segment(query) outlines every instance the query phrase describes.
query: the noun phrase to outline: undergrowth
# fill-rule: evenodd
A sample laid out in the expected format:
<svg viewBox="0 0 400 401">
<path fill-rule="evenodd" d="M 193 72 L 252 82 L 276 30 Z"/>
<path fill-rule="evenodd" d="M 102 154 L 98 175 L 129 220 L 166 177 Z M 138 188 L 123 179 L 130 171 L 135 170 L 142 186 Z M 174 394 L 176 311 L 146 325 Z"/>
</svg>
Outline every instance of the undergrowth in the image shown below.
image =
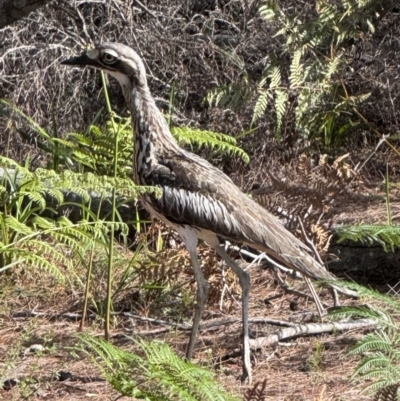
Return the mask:
<svg viewBox="0 0 400 401">
<path fill-rule="evenodd" d="M 81 338 L 84 345 L 83 349 L 100 369 L 104 376 L 120 395 L 152 401 L 171 400 L 194 401 L 234 401 L 240 399 L 225 391 L 214 379 L 214 375 L 209 369 L 203 368 L 180 358 L 174 353 L 168 345 L 158 341 L 148 342 L 141 340 L 134 341 L 139 351 L 134 353 L 126 351 L 107 342 L 92 337 L 82 336 Z M 93 357 L 94 353 L 98 358 Z"/>
<path fill-rule="evenodd" d="M 77 348 L 89 356 L 115 390 L 123 396 L 152 401 L 176 400 L 187 401 L 238 401 L 239 397 L 223 389 L 223 387 L 215 381 L 215 374 L 209 370 L 193 363 L 182 359 L 165 343 L 158 341 L 133 340 L 137 348 L 135 352 L 126 351 L 107 342 L 90 336 L 80 336 L 81 346 Z M 247 390 L 243 397 L 243 401 L 265 401 L 267 386 L 267 380 L 262 382 L 257 382 Z"/>
<path fill-rule="evenodd" d="M 393 388 L 400 383 L 400 339 L 398 318 L 400 314 L 400 303 L 397 297 L 392 296 L 380 293 L 371 289 L 352 283 L 350 287 L 354 289 L 360 294 L 361 300 L 365 301 L 364 305 L 351 307 L 343 307 L 335 310 L 330 314 L 337 318 L 366 318 L 374 320 L 377 324 L 377 328 L 372 332 L 366 335 L 356 343 L 350 352 L 350 355 L 356 355 L 362 357 L 354 371 L 352 378 L 353 381 L 365 381 L 364 392 L 375 394 L 375 399 L 383 401 L 398 400 L 397 395 L 393 397 Z"/>
<path fill-rule="evenodd" d="M 336 232 L 339 237 L 339 242 L 342 242 L 346 240 L 363 243 L 369 245 L 380 244 L 387 253 L 388 249 L 392 252 L 394 252 L 396 248 L 400 248 L 400 226 L 393 224 L 390 196 L 390 186 L 388 166 L 386 166 L 385 189 L 387 224 L 378 224 L 370 225 L 364 224 L 345 226 L 336 228 Z"/>
<path fill-rule="evenodd" d="M 28 159 L 24 167 L 5 157 L 0 157 L 0 272 L 12 274 L 14 268 L 44 270 L 65 283 L 79 263 L 87 270 L 85 288 L 85 295 L 80 330 L 83 326 L 90 299 L 95 311 L 103 314 L 105 322 L 105 339 L 110 338 L 110 314 L 113 300 L 140 276 L 144 260 L 137 255 L 141 252 L 150 257 L 146 248 L 136 244 L 138 250 L 123 272 L 119 272 L 119 283 L 114 283 L 114 266 L 120 262 L 122 255 L 113 240 L 116 232 L 125 240 L 131 223 L 140 232 L 142 222 L 138 214 L 136 221 L 123 221 L 118 208 L 138 199 L 141 194 L 150 193 L 161 194 L 158 188 L 136 186 L 132 180 L 133 133 L 130 120 L 115 115 L 109 106 L 110 119 L 101 125 L 95 124 L 97 117 L 84 133 L 70 133 L 61 139 L 55 128 L 52 136 L 16 107 L 2 99 L 0 106 L 7 111 L 12 119 L 23 120 L 37 135 L 37 145 L 47 157 L 47 168 L 31 168 Z M 234 400 L 232 396 L 222 396 L 223 392 L 213 379 L 211 372 L 179 359 L 164 345 L 152 346 L 142 342 L 141 346 L 146 355 L 144 359 L 137 358 L 104 342 L 101 348 L 121 357 L 117 377 L 110 376 L 112 382 L 120 392 L 138 395 L 128 376 L 123 377 L 123 366 L 129 374 L 129 369 L 138 369 L 143 374 L 145 368 L 151 381 L 147 391 L 143 386 L 139 391 L 149 399 L 206 399 Z M 218 133 L 181 127 L 172 129 L 177 142 L 193 147 L 208 147 L 214 152 L 225 153 L 248 161 L 248 155 L 236 146 L 235 138 Z M 93 283 L 95 264 L 107 264 L 106 296 L 104 302 L 97 297 L 104 297 L 104 283 Z M 106 214 L 102 209 L 104 204 L 108 205 Z M 98 286 L 103 289 L 102 295 L 97 292 Z M 143 289 L 149 283 L 142 282 Z M 159 379 L 159 387 L 153 386 Z M 105 102 L 109 105 L 107 94 Z"/>
<path fill-rule="evenodd" d="M 281 39 L 279 50 L 269 54 L 261 78 L 257 83 L 257 97 L 253 109 L 252 126 L 272 107 L 275 114 L 275 133 L 277 139 L 281 139 L 284 125 L 290 135 L 294 130 L 303 138 L 317 138 L 324 146 L 339 145 L 343 138 L 360 122 L 353 109 L 368 99 L 371 93 L 348 94 L 344 77 L 352 68 L 350 63 L 352 59 L 351 44 L 363 35 L 374 33 L 375 28 L 376 10 L 379 0 L 342 0 L 334 2 L 324 0 L 316 2 L 312 19 L 309 13 L 304 13 L 303 6 L 287 9 L 277 0 L 267 0 L 262 3 L 259 11 L 262 18 L 270 24 L 274 37 Z M 209 104 L 224 107 L 240 108 L 253 101 L 254 97 L 249 78 L 242 59 L 235 51 L 219 50 L 225 59 L 240 67 L 242 72 L 241 78 L 236 82 L 221 85 L 209 92 L 205 99 Z"/>
</svg>

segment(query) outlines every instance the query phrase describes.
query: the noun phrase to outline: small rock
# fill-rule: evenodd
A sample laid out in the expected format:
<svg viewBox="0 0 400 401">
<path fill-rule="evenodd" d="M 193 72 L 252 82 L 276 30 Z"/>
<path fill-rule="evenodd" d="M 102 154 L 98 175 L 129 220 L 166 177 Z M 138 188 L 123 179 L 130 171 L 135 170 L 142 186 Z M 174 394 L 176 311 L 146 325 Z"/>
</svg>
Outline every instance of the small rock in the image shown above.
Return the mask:
<svg viewBox="0 0 400 401">
<path fill-rule="evenodd" d="M 24 351 L 24 355 L 27 355 L 36 354 L 45 350 L 45 348 L 43 345 L 39 344 L 32 344 L 31 346 Z"/>
</svg>

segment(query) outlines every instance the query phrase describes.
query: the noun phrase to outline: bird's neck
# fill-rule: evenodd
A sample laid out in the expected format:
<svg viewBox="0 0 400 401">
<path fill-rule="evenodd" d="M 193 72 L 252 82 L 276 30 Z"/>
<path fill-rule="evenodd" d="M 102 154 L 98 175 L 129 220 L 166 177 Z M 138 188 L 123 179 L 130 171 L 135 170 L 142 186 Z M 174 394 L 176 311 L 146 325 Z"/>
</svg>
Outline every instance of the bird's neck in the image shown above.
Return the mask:
<svg viewBox="0 0 400 401">
<path fill-rule="evenodd" d="M 136 171 L 135 174 L 137 184 L 145 184 L 145 176 L 150 173 L 161 160 L 166 159 L 171 152 L 179 152 L 180 149 L 172 135 L 168 125 L 164 117 L 156 105 L 154 100 L 147 86 L 133 89 L 131 88 L 123 87 L 124 96 L 131 112 L 132 122 L 135 138 L 134 142 L 135 162 Z"/>
</svg>

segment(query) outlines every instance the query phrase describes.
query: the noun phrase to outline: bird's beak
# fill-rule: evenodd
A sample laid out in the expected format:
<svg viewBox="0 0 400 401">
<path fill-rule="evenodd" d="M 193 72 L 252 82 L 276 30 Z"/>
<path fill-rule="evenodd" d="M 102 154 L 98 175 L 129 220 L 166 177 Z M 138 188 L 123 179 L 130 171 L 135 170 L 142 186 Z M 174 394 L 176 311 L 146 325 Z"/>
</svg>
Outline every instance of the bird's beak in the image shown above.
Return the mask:
<svg viewBox="0 0 400 401">
<path fill-rule="evenodd" d="M 91 66 L 96 67 L 98 66 L 98 62 L 94 59 L 90 58 L 86 53 L 82 54 L 82 55 L 70 58 L 65 60 L 60 63 L 64 65 L 79 66 Z"/>
</svg>

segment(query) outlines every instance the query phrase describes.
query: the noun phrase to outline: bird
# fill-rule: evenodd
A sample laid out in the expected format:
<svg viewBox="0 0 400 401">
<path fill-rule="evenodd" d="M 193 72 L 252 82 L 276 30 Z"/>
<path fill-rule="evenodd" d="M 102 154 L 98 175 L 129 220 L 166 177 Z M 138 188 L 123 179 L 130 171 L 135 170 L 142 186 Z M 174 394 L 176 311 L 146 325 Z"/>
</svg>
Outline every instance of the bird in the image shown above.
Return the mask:
<svg viewBox="0 0 400 401">
<path fill-rule="evenodd" d="M 144 63 L 136 51 L 125 44 L 113 42 L 104 42 L 81 54 L 62 61 L 64 65 L 83 67 L 87 66 L 106 72 L 118 81 L 131 114 L 134 131 L 134 180 L 136 185 L 155 186 L 162 190 L 161 197 L 148 193 L 140 196 L 142 204 L 152 217 L 160 220 L 175 230 L 183 241 L 189 254 L 197 285 L 196 303 L 191 334 L 186 351 L 186 357 L 189 361 L 193 355 L 198 331 L 208 292 L 208 285 L 203 275 L 196 250 L 199 238 L 211 246 L 238 277 L 242 292 L 242 345 L 243 368 L 242 381 L 248 380 L 251 384 L 252 370 L 250 355 L 249 323 L 250 275 L 225 251 L 218 238 L 226 238 L 249 246 L 267 254 L 275 260 L 311 279 L 334 281 L 336 277 L 326 270 L 324 266 L 310 255 L 308 247 L 287 230 L 278 218 L 270 213 L 240 190 L 226 174 L 198 155 L 180 147 L 171 133 L 168 123 L 157 106 L 148 86 Z"/>
</svg>

